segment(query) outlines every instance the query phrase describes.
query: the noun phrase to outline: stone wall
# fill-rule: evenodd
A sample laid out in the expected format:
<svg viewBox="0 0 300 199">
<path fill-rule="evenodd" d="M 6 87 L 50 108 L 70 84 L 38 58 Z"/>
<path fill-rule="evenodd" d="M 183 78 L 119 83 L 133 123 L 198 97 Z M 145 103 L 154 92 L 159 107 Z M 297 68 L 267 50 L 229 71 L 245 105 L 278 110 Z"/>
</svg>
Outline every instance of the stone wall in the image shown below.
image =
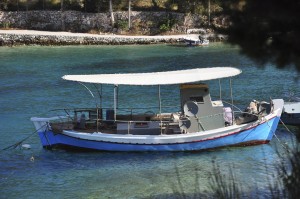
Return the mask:
<svg viewBox="0 0 300 199">
<path fill-rule="evenodd" d="M 67 36 L 48 34 L 49 35 L 39 34 L 26 34 L 0 33 L 0 46 L 27 45 L 72 45 L 83 44 L 87 45 L 98 44 L 116 45 L 123 44 L 146 44 L 169 43 L 177 43 L 179 38 L 175 39 L 172 37 L 165 38 L 157 37 L 105 37 L 105 33 L 121 35 L 159 35 L 163 34 L 176 35 L 191 32 L 187 30 L 201 30 L 197 33 L 200 33 L 211 41 L 221 41 L 226 38 L 222 35 L 216 35 L 208 29 L 200 28 L 206 25 L 207 21 L 206 16 L 192 15 L 187 15 L 183 13 L 157 12 L 139 12 L 133 11 L 131 15 L 131 29 L 128 29 L 128 12 L 114 12 L 115 20 L 115 26 L 111 25 L 110 13 L 85 13 L 77 11 L 27 11 L 29 12 L 22 11 L 20 12 L 0 12 L 0 29 L 18 29 L 33 30 L 52 31 L 61 32 L 59 31 L 82 33 L 94 33 L 95 36 Z M 227 20 L 222 19 L 213 19 L 214 25 L 222 26 Z M 161 27 L 167 28 L 167 31 Z"/>
<path fill-rule="evenodd" d="M 59 11 L 21 11 L 19 12 L 0 12 L 0 23 L 2 26 L 6 26 L 10 28 L 26 29 L 33 30 L 61 31 L 83 32 L 87 32 L 94 29 L 101 30 L 106 30 L 106 31 L 111 29 L 109 15 L 106 13 L 84 13 L 76 11 L 67 11 L 63 12 Z"/>
<path fill-rule="evenodd" d="M 85 13 L 77 11 L 63 11 L 65 12 L 57 11 L 21 11 L 17 12 L 0 12 L 0 28 L 13 28 L 34 30 L 55 31 L 86 32 L 95 31 L 99 33 L 109 32 L 129 34 L 152 35 L 163 33 L 159 26 L 168 21 L 172 23 L 170 28 L 168 31 L 169 34 L 180 34 L 185 33 L 187 29 L 194 28 L 200 28 L 207 23 L 206 16 L 192 15 L 188 15 L 181 13 L 153 12 L 139 12 L 133 11 L 131 15 L 132 27 L 130 31 L 123 27 L 118 27 L 119 22 L 127 23 L 128 17 L 128 12 L 116 12 L 114 13 L 116 25 L 112 27 L 109 13 Z"/>
</svg>

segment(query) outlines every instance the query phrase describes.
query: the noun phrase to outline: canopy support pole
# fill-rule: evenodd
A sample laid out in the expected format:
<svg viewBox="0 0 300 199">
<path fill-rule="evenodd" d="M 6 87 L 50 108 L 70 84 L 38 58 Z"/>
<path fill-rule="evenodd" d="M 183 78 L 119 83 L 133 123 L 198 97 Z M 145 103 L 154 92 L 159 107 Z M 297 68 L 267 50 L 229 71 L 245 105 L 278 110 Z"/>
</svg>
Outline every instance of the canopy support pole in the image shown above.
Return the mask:
<svg viewBox="0 0 300 199">
<path fill-rule="evenodd" d="M 230 88 L 231 102 L 232 116 L 232 126 L 235 122 L 234 117 L 234 112 L 233 107 L 234 109 L 233 100 L 233 93 L 232 84 L 232 80 L 230 77 Z"/>
<path fill-rule="evenodd" d="M 97 113 L 96 122 L 96 129 L 98 133 L 99 129 L 99 123 L 100 119 L 101 119 L 102 119 L 102 84 L 100 84 L 100 92 L 96 84 L 94 84 L 92 85 L 96 88 L 99 98 L 100 102 L 99 106 L 100 106 L 99 108 L 97 104 L 96 105 L 96 115 Z M 100 112 L 101 110 L 101 118 L 100 118 L 99 117 L 99 110 Z M 100 110 L 99 109 L 100 108 Z"/>
<path fill-rule="evenodd" d="M 100 99 L 100 108 L 101 110 L 103 106 L 102 102 L 103 104 L 103 100 L 102 96 L 103 98 L 102 93 L 103 95 L 102 83 L 100 86 L 100 97 L 99 95 Z"/>
<path fill-rule="evenodd" d="M 117 103 L 118 98 L 117 100 L 118 85 L 114 85 L 114 121 L 116 121 L 117 109 L 117 105 L 118 101 Z"/>
<path fill-rule="evenodd" d="M 219 95 L 221 101 L 222 99 L 222 92 L 221 79 L 219 79 Z"/>
<path fill-rule="evenodd" d="M 161 92 L 160 85 L 158 85 L 158 94 L 159 104 L 159 108 L 160 122 L 160 129 L 162 135 L 162 122 L 161 107 Z"/>
<path fill-rule="evenodd" d="M 103 92 L 102 88 L 102 84 L 100 84 L 100 92 L 99 96 L 100 100 L 100 107 L 101 115 L 100 113 L 101 118 L 100 117 L 99 119 L 99 111 L 97 108 L 97 133 L 99 129 L 99 125 L 100 119 L 101 119 L 102 122 L 103 120 L 103 112 L 102 107 L 103 109 L 103 103 L 102 105 L 103 101 L 102 96 L 103 98 L 102 94 L 103 94 L 102 90 Z"/>
<path fill-rule="evenodd" d="M 97 117 L 96 126 L 97 129 L 96 129 L 98 133 L 99 126 L 98 123 L 99 112 L 99 108 L 98 105 L 97 100 L 94 95 L 92 91 L 85 85 L 81 82 L 77 82 L 86 88 L 94 99 L 95 100 L 96 110 Z M 101 88 L 101 95 L 99 92 L 95 84 L 93 84 L 97 90 L 97 91 L 99 95 L 101 100 L 102 92 L 102 85 Z"/>
</svg>

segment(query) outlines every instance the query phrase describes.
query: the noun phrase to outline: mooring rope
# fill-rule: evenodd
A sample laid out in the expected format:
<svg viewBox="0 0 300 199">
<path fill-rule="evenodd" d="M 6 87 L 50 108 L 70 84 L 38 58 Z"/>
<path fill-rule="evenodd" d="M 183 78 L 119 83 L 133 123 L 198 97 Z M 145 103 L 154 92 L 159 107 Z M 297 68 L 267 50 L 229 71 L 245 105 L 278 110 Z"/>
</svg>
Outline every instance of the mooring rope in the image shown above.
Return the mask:
<svg viewBox="0 0 300 199">
<path fill-rule="evenodd" d="M 281 119 L 280 117 L 280 121 L 286 129 L 286 130 L 295 136 L 296 136 L 293 132 L 289 130 L 289 129 L 284 123 Z"/>
<path fill-rule="evenodd" d="M 275 133 L 274 134 L 275 138 L 277 139 L 279 143 L 287 152 L 291 152 L 291 151 L 288 146 L 282 143 L 280 139 L 279 139 Z"/>
<path fill-rule="evenodd" d="M 0 150 L 3 151 L 9 149 L 13 147 L 15 149 L 16 148 L 20 145 L 26 140 L 32 136 L 32 135 L 36 133 L 41 129 L 45 127 L 48 123 L 45 124 L 35 131 L 25 138 L 21 140 L 14 144 Z"/>
<path fill-rule="evenodd" d="M 268 122 L 267 120 L 266 122 L 268 126 L 269 126 L 275 137 L 278 141 L 281 146 L 288 152 L 292 152 L 291 151 L 288 146 L 283 144 L 279 138 L 277 137 L 276 132 L 275 130 L 274 132 Z M 293 134 L 294 135 L 288 128 L 281 120 L 280 118 L 280 120 L 284 125 L 288 131 L 289 132 Z"/>
</svg>

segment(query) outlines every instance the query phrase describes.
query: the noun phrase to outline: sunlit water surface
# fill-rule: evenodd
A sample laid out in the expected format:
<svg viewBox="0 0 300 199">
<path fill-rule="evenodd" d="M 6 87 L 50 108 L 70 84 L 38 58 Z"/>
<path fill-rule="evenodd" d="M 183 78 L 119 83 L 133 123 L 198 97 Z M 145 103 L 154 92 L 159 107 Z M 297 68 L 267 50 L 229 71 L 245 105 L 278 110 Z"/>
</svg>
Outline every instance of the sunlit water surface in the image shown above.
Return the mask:
<svg viewBox="0 0 300 199">
<path fill-rule="evenodd" d="M 231 168 L 237 183 L 242 187 L 247 196 L 266 198 L 270 196 L 268 185 L 277 179 L 276 172 L 281 160 L 279 154 L 286 158 L 286 151 L 282 146 L 287 145 L 292 146 L 294 138 L 283 126 L 279 126 L 276 133 L 278 139 L 274 138 L 270 144 L 255 146 L 226 148 L 201 152 L 126 153 L 118 152 L 88 152 L 57 150 L 50 151 L 42 148 L 37 135 L 33 135 L 24 142 L 31 145 L 31 150 L 17 149 L 1 150 L 0 155 L 0 198 L 160 198 L 211 197 L 214 192 L 211 188 L 214 161 L 223 175 L 228 176 Z M 123 73 L 175 70 L 202 67 L 223 66 L 237 67 L 243 71 L 240 76 L 233 78 L 234 101 L 237 106 L 244 107 L 253 99 L 267 101 L 271 98 L 282 98 L 285 93 L 293 92 L 300 97 L 299 83 L 296 79 L 297 75 L 292 69 L 278 70 L 270 64 L 260 68 L 254 63 L 240 54 L 237 47 L 216 43 L 207 47 L 189 48 L 165 45 L 133 46 L 79 46 L 57 47 L 0 47 L 0 108 L 1 112 L 0 123 L 0 143 L 1 149 L 5 148 L 32 134 L 35 130 L 29 118 L 33 116 L 50 116 L 49 110 L 60 108 L 93 107 L 99 102 L 80 84 L 63 80 L 62 76 L 68 74 Z M 120 107 L 158 107 L 157 87 L 132 87 L 120 86 Z M 178 86 L 162 86 L 162 106 L 179 105 Z M 103 106 L 112 107 L 113 86 L 106 86 L 102 88 L 105 96 Z M 222 80 L 222 97 L 226 100 L 230 98 L 229 80 Z M 211 81 L 210 85 L 213 99 L 219 97 L 219 81 Z"/>
</svg>

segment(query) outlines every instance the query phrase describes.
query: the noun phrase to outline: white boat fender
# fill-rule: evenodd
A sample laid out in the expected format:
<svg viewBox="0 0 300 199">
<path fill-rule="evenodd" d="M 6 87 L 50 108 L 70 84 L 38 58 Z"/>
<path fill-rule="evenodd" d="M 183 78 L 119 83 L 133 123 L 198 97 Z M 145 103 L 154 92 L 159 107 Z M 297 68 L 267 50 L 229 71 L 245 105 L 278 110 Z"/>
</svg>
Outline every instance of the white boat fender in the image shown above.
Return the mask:
<svg viewBox="0 0 300 199">
<path fill-rule="evenodd" d="M 179 113 L 172 113 L 171 116 L 171 120 L 172 118 L 173 122 L 179 122 L 180 118 L 180 117 Z"/>
<path fill-rule="evenodd" d="M 31 162 L 34 162 L 35 158 L 34 160 L 34 156 L 33 155 L 30 159 Z"/>
<path fill-rule="evenodd" d="M 24 149 L 31 149 L 31 145 L 27 144 L 23 144 L 20 146 Z"/>
</svg>

